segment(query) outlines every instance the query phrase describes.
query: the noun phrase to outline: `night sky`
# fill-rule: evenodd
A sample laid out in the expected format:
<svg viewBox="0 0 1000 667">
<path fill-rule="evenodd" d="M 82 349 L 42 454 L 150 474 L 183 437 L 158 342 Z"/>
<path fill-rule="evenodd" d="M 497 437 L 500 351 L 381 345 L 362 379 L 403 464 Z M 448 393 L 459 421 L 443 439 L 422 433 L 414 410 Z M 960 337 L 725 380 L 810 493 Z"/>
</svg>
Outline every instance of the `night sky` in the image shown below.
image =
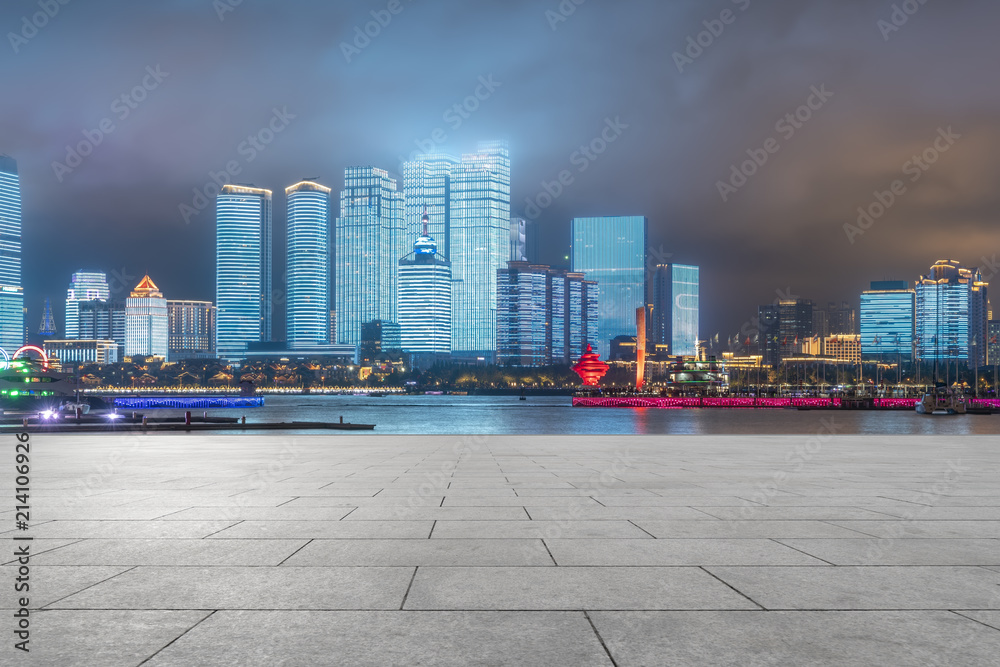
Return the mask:
<svg viewBox="0 0 1000 667">
<path fill-rule="evenodd" d="M 75 269 L 105 270 L 122 297 L 147 270 L 168 298 L 214 300 L 214 201 L 198 213 L 195 195 L 231 162 L 241 171 L 232 180 L 274 189 L 275 287 L 283 287 L 284 187 L 310 176 L 339 191 L 345 166 L 374 164 L 399 175 L 401 160 L 423 145 L 456 154 L 473 150 L 478 139 L 506 138 L 512 154 L 512 213 L 534 217 L 540 243 L 532 260 L 565 265 L 572 216 L 646 215 L 649 219 L 652 258 L 702 266 L 702 335 L 727 337 L 780 292 L 822 301 L 856 299 L 871 279 L 916 279 L 936 259 L 953 258 L 998 274 L 1000 190 L 1000 39 L 1000 5 L 990 0 L 925 0 L 875 1 L 460 0 L 336 1 L 193 0 L 113 1 L 6 0 L 0 8 L 0 79 L 3 83 L 0 151 L 18 159 L 22 181 L 25 285 L 29 332 L 37 331 L 43 298 L 52 298 L 60 332 L 65 289 Z M 865 229 L 845 230 L 897 180 L 895 201 Z M 738 188 L 720 193 L 719 182 L 752 156 L 765 163 Z M 527 206 L 565 169 L 572 181 L 543 211 Z M 101 140 L 79 164 L 67 158 L 67 147 L 90 141 Z M 247 139 L 270 125 L 279 130 L 259 150 Z M 577 152 L 603 134 L 612 140 L 600 155 Z M 923 167 L 909 160 L 936 145 Z M 367 25 L 374 38 L 357 38 Z"/>
</svg>

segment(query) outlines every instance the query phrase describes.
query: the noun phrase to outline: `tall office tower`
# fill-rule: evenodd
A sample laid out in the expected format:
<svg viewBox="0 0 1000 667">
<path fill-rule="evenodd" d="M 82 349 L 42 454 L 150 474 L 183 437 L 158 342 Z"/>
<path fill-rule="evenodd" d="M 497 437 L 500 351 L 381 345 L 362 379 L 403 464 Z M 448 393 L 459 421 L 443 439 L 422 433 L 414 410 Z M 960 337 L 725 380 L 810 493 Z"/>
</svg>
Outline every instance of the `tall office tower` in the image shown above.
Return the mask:
<svg viewBox="0 0 1000 667">
<path fill-rule="evenodd" d="M 524 262 L 528 261 L 528 223 L 526 219 L 516 216 L 511 218 L 510 223 L 510 250 L 509 261 L 517 261 Z"/>
<path fill-rule="evenodd" d="M 409 252 L 403 230 L 403 194 L 397 191 L 396 183 L 385 170 L 372 167 L 350 167 L 345 170 L 345 185 L 340 197 L 340 215 L 336 221 L 335 242 L 335 304 L 338 342 L 353 345 L 360 344 L 362 324 L 373 321 L 397 322 L 397 287 L 398 261 Z"/>
<path fill-rule="evenodd" d="M 162 294 L 147 274 L 130 294 L 126 301 L 126 333 L 125 356 L 154 356 L 168 358 L 168 320 L 167 303 Z"/>
<path fill-rule="evenodd" d="M 699 332 L 700 274 L 699 267 L 676 264 L 657 265 L 654 275 L 653 286 L 653 310 L 651 324 L 652 333 L 651 342 L 668 345 L 670 354 L 677 356 L 696 356 Z"/>
<path fill-rule="evenodd" d="M 776 367 L 786 358 L 797 355 L 800 344 L 813 336 L 813 301 L 798 299 L 794 300 L 782 300 L 775 304 L 759 307 L 759 336 L 758 349 L 763 358 L 763 364 Z"/>
<path fill-rule="evenodd" d="M 99 272 L 86 272 L 82 270 L 72 274 L 70 286 L 67 291 L 65 310 L 65 339 L 75 339 L 83 337 L 80 331 L 80 314 L 79 303 L 85 301 L 98 301 L 107 302 L 110 298 L 110 291 L 105 273 Z"/>
<path fill-rule="evenodd" d="M 429 214 L 424 212 L 422 233 L 413 245 L 413 252 L 399 260 L 398 277 L 398 321 L 401 332 L 401 345 L 404 352 L 446 354 L 451 352 L 451 299 L 452 279 L 450 262 L 437 252 L 437 244 L 428 231 Z"/>
<path fill-rule="evenodd" d="M 215 354 L 215 340 L 216 308 L 211 302 L 201 301 L 167 300 L 168 331 L 168 348 L 169 358 L 173 361 L 188 358 L 212 358 Z"/>
<path fill-rule="evenodd" d="M 987 363 L 994 366 L 1000 366 L 1000 320 L 991 319 L 988 323 L 988 356 Z"/>
<path fill-rule="evenodd" d="M 497 337 L 497 360 L 500 365 L 533 366 L 569 363 L 581 356 L 597 331 L 598 289 L 596 282 L 586 280 L 583 274 L 522 262 L 510 262 L 507 268 L 498 270 Z"/>
<path fill-rule="evenodd" d="M 113 308 L 111 302 L 96 299 L 76 302 L 77 312 L 77 338 L 87 340 L 113 340 L 112 325 L 112 314 Z"/>
<path fill-rule="evenodd" d="M 497 363 L 501 365 L 526 366 L 542 366 L 548 364 L 551 348 L 551 286 L 550 267 L 542 265 L 531 265 L 526 262 L 509 262 L 506 269 L 497 269 Z"/>
<path fill-rule="evenodd" d="M 331 309 L 329 313 L 329 339 L 328 339 L 330 343 L 337 343 L 337 325 L 336 310 Z"/>
<path fill-rule="evenodd" d="M 450 257 L 449 251 L 451 216 L 451 176 L 453 167 L 460 162 L 456 157 L 445 155 L 425 155 L 403 164 L 403 192 L 405 199 L 405 239 L 417 238 L 422 232 L 422 217 L 426 206 L 429 236 L 438 240 L 439 253 L 446 258 Z"/>
<path fill-rule="evenodd" d="M 290 347 L 326 344 L 329 340 L 330 284 L 330 189 L 312 182 L 304 181 L 287 188 L 287 273 L 286 338 Z"/>
<path fill-rule="evenodd" d="M 647 218 L 638 216 L 626 217 L 609 217 L 575 218 L 571 224 L 571 271 L 585 274 L 586 278 L 598 283 L 600 296 L 598 334 L 591 342 L 600 355 L 606 357 L 609 353 L 611 339 L 621 335 L 635 335 L 635 310 L 646 305 L 646 278 Z"/>
<path fill-rule="evenodd" d="M 858 333 L 858 315 L 856 309 L 846 302 L 839 303 L 829 302 L 825 311 L 828 330 L 827 335 L 854 335 Z"/>
<path fill-rule="evenodd" d="M 972 270 L 962 267 L 959 262 L 952 260 L 941 260 L 932 265 L 929 276 L 922 276 L 916 285 L 915 310 L 915 323 L 918 358 L 925 361 L 965 361 L 970 364 L 984 365 L 988 354 L 988 283 L 984 282 L 979 269 Z"/>
<path fill-rule="evenodd" d="M 873 281 L 869 290 L 862 292 L 860 304 L 860 330 L 862 355 L 864 359 L 884 361 L 911 360 L 913 353 L 915 292 L 906 281 Z"/>
<path fill-rule="evenodd" d="M 813 312 L 813 328 L 814 336 L 822 339 L 830 335 L 831 329 L 829 323 L 827 310 L 816 308 Z"/>
<path fill-rule="evenodd" d="M 497 270 L 503 267 L 509 255 L 510 233 L 510 159 L 506 141 L 481 142 L 476 153 L 463 155 L 461 162 L 453 167 L 451 185 L 451 222 L 448 259 L 452 262 L 453 286 L 452 352 L 461 356 L 492 358 L 496 351 Z"/>
<path fill-rule="evenodd" d="M 566 272 L 566 357 L 562 363 L 573 363 L 585 353 L 587 346 L 595 344 L 598 339 L 599 313 L 599 287 L 596 281 L 586 280 L 584 273 Z M 554 358 L 553 363 L 561 363 L 559 358 Z"/>
<path fill-rule="evenodd" d="M 0 347 L 12 352 L 24 344 L 26 335 L 24 319 L 24 305 L 21 264 L 21 238 L 22 234 L 21 201 L 19 177 L 16 160 L 5 155 L 0 155 Z"/>
<path fill-rule="evenodd" d="M 217 310 L 216 349 L 220 359 L 237 363 L 244 358 L 248 343 L 270 342 L 272 329 L 272 271 L 271 267 L 272 215 L 272 194 L 270 190 L 238 185 L 225 185 L 216 200 L 216 304 Z"/>
</svg>

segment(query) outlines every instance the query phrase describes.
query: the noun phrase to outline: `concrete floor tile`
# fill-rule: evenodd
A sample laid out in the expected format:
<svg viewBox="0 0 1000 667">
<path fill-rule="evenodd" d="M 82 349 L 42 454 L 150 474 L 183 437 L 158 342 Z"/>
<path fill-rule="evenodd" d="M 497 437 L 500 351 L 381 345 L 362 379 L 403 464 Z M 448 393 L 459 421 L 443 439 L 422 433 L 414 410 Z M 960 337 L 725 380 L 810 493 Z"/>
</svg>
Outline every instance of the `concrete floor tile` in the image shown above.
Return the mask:
<svg viewBox="0 0 1000 667">
<path fill-rule="evenodd" d="M 831 506 L 783 507 L 754 506 L 736 507 L 719 507 L 701 506 L 699 509 L 707 514 L 723 520 L 822 520 L 841 521 L 858 520 L 879 521 L 899 521 L 900 510 L 896 508 L 887 508 L 877 511 L 857 507 Z"/>
<path fill-rule="evenodd" d="M 306 544 L 307 540 L 254 540 L 250 539 L 228 540 L 185 539 L 89 539 L 34 557 L 33 562 L 40 565 L 114 565 L 241 566 L 277 565 Z"/>
<path fill-rule="evenodd" d="M 726 667 L 809 665 L 816 667 L 868 667 L 872 665 L 994 665 L 1000 652 L 1000 633 L 990 634 L 990 629 L 982 626 L 977 628 L 947 612 L 763 612 L 611 612 L 601 611 L 589 615 L 618 665 L 707 665 Z"/>
<path fill-rule="evenodd" d="M 414 521 L 457 520 L 506 521 L 531 520 L 522 507 L 412 507 L 398 506 L 396 507 L 365 507 L 357 509 L 346 516 L 345 521 Z"/>
<path fill-rule="evenodd" d="M 779 542 L 837 565 L 1000 565 L 1000 540 L 964 539 L 886 539 L 869 538 L 865 539 L 784 539 Z"/>
<path fill-rule="evenodd" d="M 862 533 L 829 523 L 805 520 L 771 521 L 755 521 L 747 520 L 735 521 L 710 519 L 706 521 L 661 521 L 635 520 L 636 525 L 658 538 L 664 539 L 677 538 L 727 538 L 742 539 L 765 538 L 864 538 Z"/>
<path fill-rule="evenodd" d="M 402 538 L 411 539 L 429 537 L 434 521 L 245 521 L 213 535 L 208 539 L 341 539 Z"/>
<path fill-rule="evenodd" d="M 207 611 L 122 611 L 92 610 L 54 611 L 44 610 L 32 614 L 32 638 L 29 657 L 24 663 L 33 667 L 134 667 L 152 656 L 209 615 Z"/>
<path fill-rule="evenodd" d="M 754 604 L 699 568 L 615 567 L 467 567 L 423 567 L 418 569 L 404 607 L 408 610 L 472 610 L 631 609 L 757 609 Z"/>
<path fill-rule="evenodd" d="M 899 520 L 889 522 L 881 521 L 843 521 L 835 520 L 830 523 L 880 538 L 917 538 L 1000 539 L 1000 521 L 950 521 L 946 520 L 930 521 L 913 520 L 909 521 Z"/>
<path fill-rule="evenodd" d="M 460 497 L 446 496 L 444 502 L 444 507 L 501 507 L 508 506 L 521 507 L 528 505 L 539 507 L 553 507 L 572 506 L 600 508 L 601 504 L 597 501 L 589 497 L 567 496 L 522 496 L 512 497 L 484 496 L 464 496 Z"/>
<path fill-rule="evenodd" d="M 547 539 L 545 542 L 558 566 L 691 566 L 714 565 L 812 565 L 827 566 L 824 562 L 770 540 L 756 539 L 664 539 L 649 540 L 635 539 Z"/>
<path fill-rule="evenodd" d="M 339 567 L 317 568 L 289 567 L 137 567 L 122 575 L 120 580 L 113 579 L 66 598 L 52 607 L 62 609 L 399 609 L 415 570 L 409 567 Z"/>
<path fill-rule="evenodd" d="M 20 574 L 17 566 L 7 565 L 0 568 L 0 576 L 6 584 L 0 590 L 0 609 L 7 610 L 15 609 L 19 600 L 27 594 L 30 609 L 37 609 L 105 580 L 127 571 L 129 567 L 73 566 L 40 566 L 31 565 L 27 583 L 29 587 L 27 591 L 15 591 L 15 584 L 15 580 Z"/>
<path fill-rule="evenodd" d="M 581 521 L 437 521 L 431 538 L 492 538 L 496 539 L 527 538 L 649 538 L 650 536 L 634 525 L 626 521 Z"/>
<path fill-rule="evenodd" d="M 679 520 L 701 520 L 713 518 L 700 511 L 687 507 L 668 506 L 654 507 L 596 507 L 590 506 L 544 507 L 526 505 L 525 509 L 534 521 L 567 521 L 588 520 L 592 521 L 613 520 L 656 521 Z"/>
<path fill-rule="evenodd" d="M 340 566 L 550 566 L 555 565 L 541 540 L 519 539 L 442 539 L 420 540 L 314 540 L 287 560 L 282 566 L 312 566 L 317 567 Z"/>
<path fill-rule="evenodd" d="M 338 612 L 219 611 L 146 664 L 150 667 L 177 667 L 197 664 L 203 667 L 228 667 L 235 664 L 250 667 L 269 667 L 280 664 L 289 667 L 307 667 L 330 664 L 382 667 L 388 665 L 433 665 L 443 667 L 514 665 L 544 665 L 552 667 L 608 667 L 612 665 L 583 612 Z"/>
<path fill-rule="evenodd" d="M 1000 574 L 979 567 L 854 567 L 711 567 L 706 568 L 728 584 L 768 609 L 776 610 L 795 609 L 819 610 L 938 609 L 1000 609 Z"/>
<path fill-rule="evenodd" d="M 30 533 L 33 537 L 41 538 L 202 538 L 236 523 L 235 520 L 218 522 L 200 521 L 112 521 L 54 521 L 32 526 Z M 0 539 L 11 537 L 12 533 L 6 533 Z"/>
</svg>

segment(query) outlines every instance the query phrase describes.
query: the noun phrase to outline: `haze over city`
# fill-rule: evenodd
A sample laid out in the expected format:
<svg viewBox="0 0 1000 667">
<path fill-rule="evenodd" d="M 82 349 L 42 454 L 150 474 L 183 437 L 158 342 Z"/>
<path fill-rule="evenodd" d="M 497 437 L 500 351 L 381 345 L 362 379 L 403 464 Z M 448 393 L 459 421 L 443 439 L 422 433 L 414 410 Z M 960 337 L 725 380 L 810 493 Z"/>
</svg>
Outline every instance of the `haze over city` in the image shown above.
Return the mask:
<svg viewBox="0 0 1000 667">
<path fill-rule="evenodd" d="M 275 190 L 275 288 L 283 276 L 284 187 L 310 176 L 339 192 L 346 166 L 373 165 L 400 175 L 400 159 L 428 148 L 455 154 L 471 151 L 481 139 L 506 138 L 511 148 L 512 213 L 527 215 L 539 229 L 531 260 L 567 266 L 570 218 L 597 215 L 644 215 L 650 219 L 650 257 L 700 265 L 702 279 L 702 336 L 733 333 L 779 290 L 821 302 L 855 299 L 872 279 L 914 280 L 939 258 L 952 258 L 995 274 L 998 143 L 995 27 L 1000 11 L 993 3 L 734 2 L 477 2 L 257 3 L 232 0 L 169 0 L 152 5 L 116 2 L 56 3 L 41 28 L 28 27 L 43 2 L 10 2 L 0 10 L 7 45 L 0 69 L 7 86 L 0 150 L 18 160 L 23 197 L 24 279 L 29 331 L 37 329 L 43 298 L 51 297 L 59 323 L 69 275 L 80 268 L 119 273 L 130 289 L 147 271 L 170 298 L 214 299 L 214 204 L 199 207 L 197 195 L 234 161 L 240 169 L 231 180 Z M 906 184 L 881 216 L 859 235 L 844 230 L 899 180 Z M 96 144 L 76 165 L 66 150 L 83 142 Z M 756 155 L 757 166 L 743 183 L 732 174 Z M 938 140 L 934 163 L 907 171 Z M 271 128 L 272 141 L 260 143 L 262 129 Z"/>
</svg>

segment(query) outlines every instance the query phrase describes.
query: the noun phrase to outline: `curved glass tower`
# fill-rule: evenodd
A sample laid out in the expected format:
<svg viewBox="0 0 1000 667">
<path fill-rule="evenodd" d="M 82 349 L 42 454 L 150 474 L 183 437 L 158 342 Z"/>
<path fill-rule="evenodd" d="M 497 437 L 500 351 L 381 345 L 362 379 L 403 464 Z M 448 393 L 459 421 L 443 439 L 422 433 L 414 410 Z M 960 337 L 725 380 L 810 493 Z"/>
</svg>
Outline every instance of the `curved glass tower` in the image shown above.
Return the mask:
<svg viewBox="0 0 1000 667">
<path fill-rule="evenodd" d="M 270 341 L 272 315 L 271 292 L 271 191 L 247 186 L 225 185 L 217 198 L 216 213 L 217 253 L 216 276 L 216 301 L 217 309 L 216 348 L 219 356 L 222 360 L 238 361 L 244 358 L 248 342 Z"/>
<path fill-rule="evenodd" d="M 25 330 L 24 323 L 23 292 L 21 269 L 21 201 L 18 170 L 16 161 L 8 156 L 0 155 L 0 347 L 12 352 L 24 343 Z"/>
<path fill-rule="evenodd" d="M 286 188 L 287 208 L 287 276 L 286 337 L 290 346 L 325 344 L 329 341 L 330 294 L 330 237 L 329 210 L 331 189 L 313 182 L 304 181 Z"/>
<path fill-rule="evenodd" d="M 422 220 L 423 227 L 422 234 L 414 243 L 413 252 L 399 261 L 399 277 L 398 312 L 402 349 L 411 353 L 449 353 L 451 349 L 451 266 L 447 259 L 437 253 L 437 243 L 429 233 L 428 227 L 429 215 L 425 210 Z"/>
</svg>

